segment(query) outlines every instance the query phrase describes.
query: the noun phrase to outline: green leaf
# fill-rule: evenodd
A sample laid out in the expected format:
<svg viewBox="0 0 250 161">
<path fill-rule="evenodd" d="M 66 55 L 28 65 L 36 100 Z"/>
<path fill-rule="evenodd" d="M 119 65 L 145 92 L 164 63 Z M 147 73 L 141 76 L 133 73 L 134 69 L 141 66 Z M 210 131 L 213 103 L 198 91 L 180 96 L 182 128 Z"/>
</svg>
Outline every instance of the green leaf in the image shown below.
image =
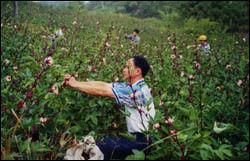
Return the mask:
<svg viewBox="0 0 250 161">
<path fill-rule="evenodd" d="M 141 151 L 133 149 L 134 150 L 132 150 L 134 154 L 132 155 L 127 156 L 125 159 L 126 160 L 145 160 L 145 154 Z"/>
<path fill-rule="evenodd" d="M 231 124 L 219 123 L 218 121 L 218 124 L 215 120 L 214 124 L 213 131 L 218 134 L 223 133 L 221 132 L 233 130 L 234 126 Z"/>
</svg>

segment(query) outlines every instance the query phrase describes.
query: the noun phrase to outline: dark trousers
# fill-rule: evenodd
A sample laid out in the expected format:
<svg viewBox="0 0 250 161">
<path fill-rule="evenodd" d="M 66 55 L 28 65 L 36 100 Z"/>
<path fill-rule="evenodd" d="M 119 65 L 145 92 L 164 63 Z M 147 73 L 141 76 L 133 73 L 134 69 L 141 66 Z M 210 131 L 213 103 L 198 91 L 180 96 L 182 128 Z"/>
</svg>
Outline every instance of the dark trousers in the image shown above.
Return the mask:
<svg viewBox="0 0 250 161">
<path fill-rule="evenodd" d="M 131 141 L 131 140 L 125 138 L 110 136 L 106 136 L 101 140 L 97 141 L 96 144 L 104 154 L 104 158 L 105 160 L 118 159 L 125 159 L 127 155 L 133 154 L 132 151 L 132 149 L 142 150 L 147 147 L 150 143 L 150 141 L 144 134 L 140 133 L 134 133 L 131 135 L 135 135 L 136 139 L 136 140 Z"/>
</svg>

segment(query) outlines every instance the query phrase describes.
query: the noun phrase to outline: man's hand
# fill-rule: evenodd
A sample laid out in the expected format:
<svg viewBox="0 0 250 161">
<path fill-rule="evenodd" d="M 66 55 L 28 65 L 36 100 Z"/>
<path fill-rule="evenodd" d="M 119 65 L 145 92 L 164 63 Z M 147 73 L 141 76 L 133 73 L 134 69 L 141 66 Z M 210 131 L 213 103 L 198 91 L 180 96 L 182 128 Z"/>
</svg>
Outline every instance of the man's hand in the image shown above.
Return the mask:
<svg viewBox="0 0 250 161">
<path fill-rule="evenodd" d="M 73 76 L 69 74 L 65 74 L 64 76 L 64 80 L 63 85 L 73 86 L 76 81 L 74 76 L 73 78 Z"/>
</svg>

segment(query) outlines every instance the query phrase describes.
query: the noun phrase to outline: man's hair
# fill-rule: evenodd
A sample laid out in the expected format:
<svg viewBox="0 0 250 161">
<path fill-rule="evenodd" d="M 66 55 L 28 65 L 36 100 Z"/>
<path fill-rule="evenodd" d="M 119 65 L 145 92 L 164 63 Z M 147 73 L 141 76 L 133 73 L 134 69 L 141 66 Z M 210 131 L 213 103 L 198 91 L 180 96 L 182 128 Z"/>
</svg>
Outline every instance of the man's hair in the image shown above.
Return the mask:
<svg viewBox="0 0 250 161">
<path fill-rule="evenodd" d="M 144 77 L 148 72 L 150 68 L 150 67 L 146 59 L 142 56 L 133 56 L 134 64 L 136 67 L 140 68 L 142 72 L 142 76 Z"/>
<path fill-rule="evenodd" d="M 140 31 L 138 29 L 134 29 L 134 33 L 135 31 L 138 35 Z"/>
</svg>

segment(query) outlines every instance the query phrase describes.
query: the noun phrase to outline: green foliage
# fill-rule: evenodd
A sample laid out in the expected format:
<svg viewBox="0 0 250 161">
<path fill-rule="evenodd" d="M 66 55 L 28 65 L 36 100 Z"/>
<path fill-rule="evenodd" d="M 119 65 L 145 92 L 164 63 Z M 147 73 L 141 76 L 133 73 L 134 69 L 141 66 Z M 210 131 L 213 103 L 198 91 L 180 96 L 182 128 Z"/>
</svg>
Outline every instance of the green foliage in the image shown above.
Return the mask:
<svg viewBox="0 0 250 161">
<path fill-rule="evenodd" d="M 156 118 L 151 121 L 148 133 L 152 136 L 153 143 L 145 149 L 139 151 L 135 150 L 125 159 L 224 159 L 249 159 L 249 86 L 249 37 L 245 34 L 231 34 L 225 33 L 217 22 L 204 15 L 198 18 L 195 16 L 184 21 L 180 13 L 170 7 L 165 6 L 167 11 L 155 12 L 156 8 L 145 16 L 144 12 L 150 9 L 136 2 L 104 2 L 126 4 L 128 8 L 119 8 L 124 11 L 129 8 L 133 13 L 139 5 L 138 15 L 151 17 L 155 14 L 161 16 L 162 20 L 154 18 L 139 19 L 116 13 L 87 11 L 77 3 L 70 7 L 56 8 L 42 6 L 36 3 L 28 2 L 19 3 L 20 18 L 18 22 L 13 21 L 8 11 L 12 10 L 11 2 L 1 2 L 1 7 L 6 6 L 6 11 L 1 16 L 1 99 L 1 159 L 61 159 L 73 140 L 91 133 L 98 138 L 107 133 L 115 135 L 126 130 L 125 120 L 126 112 L 122 109 L 112 108 L 116 101 L 104 98 L 90 96 L 67 87 L 62 88 L 61 84 L 65 73 L 79 75 L 76 79 L 81 81 L 92 80 L 100 80 L 111 82 L 118 78 L 122 81 L 122 71 L 127 59 L 136 54 L 140 53 L 148 59 L 151 66 L 151 70 L 145 79 L 152 90 L 156 112 Z M 195 44 L 196 37 L 202 33 L 207 34 L 211 48 L 211 54 L 207 56 L 187 46 Z M 140 36 L 141 40 L 139 46 L 135 47 L 124 38 L 125 33 L 129 33 L 136 27 L 141 30 Z M 53 42 L 51 36 L 60 28 L 65 28 L 64 35 Z M 46 65 L 45 59 L 49 54 L 53 59 L 52 66 Z M 136 139 L 127 133 L 118 134 L 131 140 Z M 176 2 L 163 2 L 177 8 L 180 4 Z M 58 88 L 58 94 L 50 92 L 53 84 Z M 27 93 L 32 91 L 32 97 L 27 99 Z M 191 9 L 195 7 L 199 2 L 193 2 Z M 156 2 L 146 2 L 156 7 Z M 169 117 L 173 120 L 172 124 L 167 122 Z M 107 41 L 111 47 L 104 46 Z M 201 65 L 198 69 L 196 62 Z M 73 8 L 78 10 L 72 13 Z M 176 45 L 176 51 L 172 48 Z M 23 106 L 21 101 L 26 102 Z"/>
</svg>

